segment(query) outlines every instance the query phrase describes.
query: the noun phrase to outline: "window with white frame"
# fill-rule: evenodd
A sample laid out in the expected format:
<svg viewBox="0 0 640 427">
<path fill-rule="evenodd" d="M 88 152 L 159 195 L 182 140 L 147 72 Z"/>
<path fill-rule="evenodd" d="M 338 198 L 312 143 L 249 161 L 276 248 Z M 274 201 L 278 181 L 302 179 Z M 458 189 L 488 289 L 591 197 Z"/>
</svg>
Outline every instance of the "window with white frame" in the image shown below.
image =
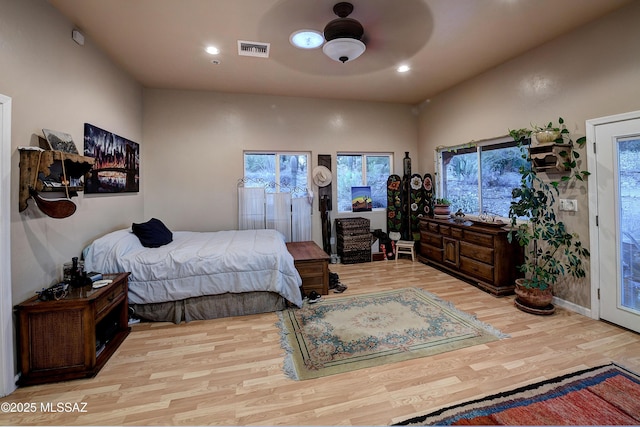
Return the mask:
<svg viewBox="0 0 640 427">
<path fill-rule="evenodd" d="M 460 209 L 465 213 L 475 214 L 484 212 L 507 218 L 512 197 L 512 189 L 520 186 L 520 167 L 531 168 L 526 155 L 517 142 L 508 137 L 484 141 L 476 144 L 454 147 L 439 148 L 437 152 L 439 183 L 441 188 L 437 190 L 437 197 L 448 199 L 454 212 Z"/>
<path fill-rule="evenodd" d="M 241 185 L 238 186 L 238 226 L 240 230 L 251 229 L 274 229 L 280 231 L 287 242 L 294 241 L 311 241 L 311 200 L 308 196 L 309 171 L 308 167 L 310 154 L 297 152 L 244 152 L 244 174 Z"/>
<path fill-rule="evenodd" d="M 371 190 L 372 209 L 386 209 L 387 205 L 387 192 L 386 185 L 388 177 L 392 172 L 393 156 L 389 153 L 338 153 L 336 161 L 337 165 L 337 208 L 339 212 L 352 212 L 352 187 L 368 186 Z"/>
<path fill-rule="evenodd" d="M 310 173 L 309 168 L 310 153 L 298 152 L 250 152 L 248 151 L 244 153 L 244 187 L 265 187 L 267 192 L 291 192 L 293 197 L 306 197 L 309 186 Z"/>
</svg>

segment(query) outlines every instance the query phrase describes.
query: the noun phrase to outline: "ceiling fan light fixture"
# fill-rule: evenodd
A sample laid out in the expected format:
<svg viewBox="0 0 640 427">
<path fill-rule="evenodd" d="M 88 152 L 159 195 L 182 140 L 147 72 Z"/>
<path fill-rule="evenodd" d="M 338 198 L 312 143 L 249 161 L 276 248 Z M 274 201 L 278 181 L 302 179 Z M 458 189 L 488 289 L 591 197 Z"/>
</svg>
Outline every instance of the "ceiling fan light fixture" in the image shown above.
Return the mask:
<svg viewBox="0 0 640 427">
<path fill-rule="evenodd" d="M 324 37 L 326 41 L 323 47 L 323 51 L 329 58 L 343 63 L 354 60 L 364 53 L 366 49 L 365 45 L 361 40 L 365 31 L 361 25 L 357 20 L 347 17 L 353 10 L 353 4 L 346 2 L 340 2 L 334 5 L 333 11 L 338 17 L 327 24 L 324 29 Z"/>
<path fill-rule="evenodd" d="M 359 40 L 351 38 L 338 38 L 326 42 L 323 47 L 323 52 L 330 58 L 336 61 L 344 63 L 355 59 L 362 55 L 365 52 L 366 48 L 365 44 Z"/>
<path fill-rule="evenodd" d="M 307 49 L 314 49 L 320 47 L 324 42 L 324 38 L 322 34 L 318 31 L 305 29 L 295 31 L 291 34 L 289 39 L 291 44 L 298 48 Z"/>
</svg>

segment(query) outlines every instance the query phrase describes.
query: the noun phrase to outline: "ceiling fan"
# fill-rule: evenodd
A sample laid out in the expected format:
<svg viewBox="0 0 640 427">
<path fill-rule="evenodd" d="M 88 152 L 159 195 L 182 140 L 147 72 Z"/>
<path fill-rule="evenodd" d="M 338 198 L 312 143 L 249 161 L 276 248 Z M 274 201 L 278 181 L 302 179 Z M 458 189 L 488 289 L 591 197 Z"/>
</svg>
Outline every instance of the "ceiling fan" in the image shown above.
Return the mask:
<svg viewBox="0 0 640 427">
<path fill-rule="evenodd" d="M 364 34 L 364 28 L 357 20 L 348 17 L 353 11 L 353 4 L 346 2 L 340 2 L 333 6 L 333 11 L 338 17 L 327 24 L 324 29 L 324 37 L 326 41 L 323 47 L 323 52 L 330 58 L 343 63 L 356 59 L 365 52 L 366 46 L 361 40 Z"/>
<path fill-rule="evenodd" d="M 274 42 L 278 40 L 289 41 L 290 49 L 273 49 L 271 59 L 287 67 L 310 75 L 333 76 L 358 75 L 396 67 L 408 61 L 425 46 L 433 28 L 433 20 L 429 5 L 425 0 L 404 0 L 400 2 L 387 0 L 317 0 L 311 1 L 289 0 L 278 0 L 277 4 L 268 10 L 261 21 L 257 31 L 260 38 Z M 336 46 L 343 46 L 343 51 L 331 51 Z"/>
<path fill-rule="evenodd" d="M 347 17 L 352 13 L 354 8 L 352 4 L 348 2 L 339 2 L 333 6 L 333 12 L 339 17 L 329 22 L 325 27 L 322 34 L 316 31 L 310 30 L 302 30 L 294 32 L 290 38 L 291 42 L 296 46 L 302 48 L 315 48 L 321 46 L 324 53 L 331 59 L 344 63 L 351 61 L 357 58 L 365 52 L 366 46 L 362 40 L 364 33 L 364 28 L 357 20 Z"/>
</svg>

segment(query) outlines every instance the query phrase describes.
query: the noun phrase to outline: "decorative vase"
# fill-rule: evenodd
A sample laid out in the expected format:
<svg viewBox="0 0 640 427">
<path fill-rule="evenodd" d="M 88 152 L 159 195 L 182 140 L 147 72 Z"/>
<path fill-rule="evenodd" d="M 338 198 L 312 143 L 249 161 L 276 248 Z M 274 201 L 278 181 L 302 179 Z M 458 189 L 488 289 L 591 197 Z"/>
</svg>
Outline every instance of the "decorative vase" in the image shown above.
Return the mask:
<svg viewBox="0 0 640 427">
<path fill-rule="evenodd" d="M 403 160 L 403 171 L 405 176 L 410 176 L 411 174 L 411 159 L 409 156 L 409 152 L 405 152 L 405 157 Z"/>
<path fill-rule="evenodd" d="M 550 307 L 553 296 L 552 290 L 549 286 L 547 289 L 542 290 L 538 288 L 531 288 L 523 285 L 525 279 L 520 278 L 515 281 L 516 285 L 514 291 L 517 296 L 517 299 L 520 304 L 536 310 L 541 310 Z"/>
</svg>

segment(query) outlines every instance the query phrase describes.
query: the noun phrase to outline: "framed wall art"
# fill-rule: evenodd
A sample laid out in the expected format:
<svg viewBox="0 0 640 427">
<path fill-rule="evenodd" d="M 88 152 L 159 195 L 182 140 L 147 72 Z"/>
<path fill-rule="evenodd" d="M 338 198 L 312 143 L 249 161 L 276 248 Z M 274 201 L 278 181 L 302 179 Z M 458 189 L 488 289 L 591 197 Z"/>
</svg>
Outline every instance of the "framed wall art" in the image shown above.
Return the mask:
<svg viewBox="0 0 640 427">
<path fill-rule="evenodd" d="M 84 131 L 84 156 L 95 158 L 95 163 L 85 182 L 85 193 L 106 193 L 139 192 L 139 165 L 140 159 L 139 144 L 85 122 Z"/>
<path fill-rule="evenodd" d="M 372 211 L 372 207 L 371 188 L 370 186 L 351 186 L 352 194 L 352 212 L 363 212 Z"/>
</svg>

